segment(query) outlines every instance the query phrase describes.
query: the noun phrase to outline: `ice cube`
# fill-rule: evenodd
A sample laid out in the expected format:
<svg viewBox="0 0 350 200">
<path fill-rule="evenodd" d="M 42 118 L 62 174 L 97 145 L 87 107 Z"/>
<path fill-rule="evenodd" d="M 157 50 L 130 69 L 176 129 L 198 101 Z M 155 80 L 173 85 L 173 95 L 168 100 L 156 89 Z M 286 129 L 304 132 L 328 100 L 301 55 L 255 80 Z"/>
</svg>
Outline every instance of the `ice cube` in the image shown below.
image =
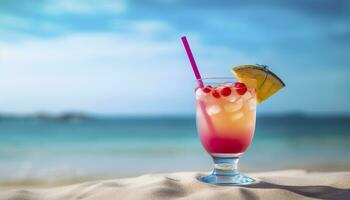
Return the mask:
<svg viewBox="0 0 350 200">
<path fill-rule="evenodd" d="M 243 96 L 244 99 L 247 100 L 252 98 L 252 96 L 250 92 L 248 90 Z"/>
<path fill-rule="evenodd" d="M 257 110 L 256 109 L 256 99 L 254 98 L 250 98 L 252 99 L 248 100 L 248 106 L 251 111 Z"/>
<path fill-rule="evenodd" d="M 198 100 L 200 100 L 207 94 L 203 92 L 201 88 L 198 88 L 195 93 L 196 99 Z"/>
<path fill-rule="evenodd" d="M 227 97 L 225 98 L 230 102 L 235 102 L 237 99 L 238 98 L 236 94 L 232 93 Z"/>
<path fill-rule="evenodd" d="M 234 121 L 241 119 L 244 115 L 242 112 L 237 112 L 239 113 L 236 113 L 231 116 L 231 120 Z"/>
<path fill-rule="evenodd" d="M 230 112 L 235 112 L 241 109 L 241 108 L 243 104 L 243 101 L 240 97 L 240 99 L 233 103 L 228 103 L 224 105 L 224 107 L 225 111 Z"/>
<path fill-rule="evenodd" d="M 219 105 L 215 104 L 213 105 L 208 105 L 206 109 L 207 112 L 209 116 L 215 115 L 221 112 L 221 109 Z"/>
</svg>

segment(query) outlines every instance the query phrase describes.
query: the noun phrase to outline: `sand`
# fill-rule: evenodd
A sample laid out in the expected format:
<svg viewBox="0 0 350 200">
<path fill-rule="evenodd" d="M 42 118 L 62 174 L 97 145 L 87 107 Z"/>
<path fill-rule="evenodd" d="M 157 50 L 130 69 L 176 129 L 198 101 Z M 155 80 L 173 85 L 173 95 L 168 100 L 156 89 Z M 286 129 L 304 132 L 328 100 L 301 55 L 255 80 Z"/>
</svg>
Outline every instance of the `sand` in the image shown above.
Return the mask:
<svg viewBox="0 0 350 200">
<path fill-rule="evenodd" d="M 79 184 L 48 188 L 0 188 L 0 200 L 73 200 L 77 199 L 82 200 L 102 200 L 135 199 L 196 199 L 200 200 L 205 199 L 218 199 L 222 200 L 229 199 L 299 199 L 350 199 L 350 172 L 308 172 L 301 170 L 290 170 L 286 171 L 280 171 L 248 174 L 260 180 L 257 184 L 246 186 L 214 186 L 199 182 L 196 178 L 204 173 L 188 172 L 183 172 L 164 174 L 153 174 L 130 178 L 125 178 L 110 180 L 92 181 Z"/>
</svg>

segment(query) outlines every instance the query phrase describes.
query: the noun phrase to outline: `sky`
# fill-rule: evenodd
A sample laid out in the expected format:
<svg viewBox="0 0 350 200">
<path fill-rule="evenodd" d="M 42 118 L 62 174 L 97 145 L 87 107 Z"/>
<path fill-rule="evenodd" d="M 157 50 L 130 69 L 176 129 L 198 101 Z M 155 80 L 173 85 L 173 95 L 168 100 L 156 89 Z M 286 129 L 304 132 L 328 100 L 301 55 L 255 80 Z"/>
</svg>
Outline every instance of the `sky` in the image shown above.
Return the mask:
<svg viewBox="0 0 350 200">
<path fill-rule="evenodd" d="M 179 37 L 186 34 L 203 77 L 231 76 L 230 67 L 243 64 L 265 64 L 285 82 L 285 88 L 258 107 L 259 113 L 278 113 L 295 112 L 318 113 L 350 113 L 348 88 L 350 84 L 350 1 L 302 0 L 231 1 L 157 0 L 136 1 L 82 0 L 0 0 L 0 112 L 21 114 L 43 112 L 61 113 L 66 112 L 83 112 L 107 115 L 149 115 L 168 114 L 173 115 L 194 114 L 194 76 Z"/>
</svg>

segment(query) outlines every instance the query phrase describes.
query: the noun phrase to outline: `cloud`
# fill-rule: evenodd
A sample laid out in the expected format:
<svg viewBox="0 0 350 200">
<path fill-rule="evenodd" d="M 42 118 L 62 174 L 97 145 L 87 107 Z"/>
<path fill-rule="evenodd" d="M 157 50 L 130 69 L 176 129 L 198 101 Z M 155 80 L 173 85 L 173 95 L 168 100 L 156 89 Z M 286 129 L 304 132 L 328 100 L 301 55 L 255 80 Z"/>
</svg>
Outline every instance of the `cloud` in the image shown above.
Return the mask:
<svg viewBox="0 0 350 200">
<path fill-rule="evenodd" d="M 2 44 L 0 50 L 0 89 L 1 93 L 0 108 L 3 112 L 32 112 L 43 111 L 58 112 L 74 110 L 104 114 L 151 114 L 170 113 L 177 114 L 193 112 L 193 90 L 195 86 L 193 75 L 178 36 L 176 40 L 161 41 L 150 38 L 145 38 L 141 35 L 105 34 L 99 34 L 72 34 L 68 36 L 45 39 L 35 39 L 15 45 L 9 44 Z M 200 37 L 193 37 L 189 35 L 190 42 L 203 76 L 231 76 L 229 70 L 231 66 L 245 63 L 269 63 L 272 68 L 287 84 L 287 88 L 259 108 L 259 112 L 308 111 L 322 111 L 326 112 L 337 111 L 349 111 L 346 106 L 348 95 L 344 94 L 348 71 L 338 71 L 323 65 L 311 66 L 302 69 L 293 62 L 287 62 L 276 55 L 245 54 L 239 51 L 223 46 L 209 46 L 202 43 Z M 316 68 L 323 69 L 317 72 Z M 334 97 L 338 99 L 335 104 Z M 311 73 L 314 77 L 310 78 Z"/>
<path fill-rule="evenodd" d="M 113 31 L 112 23 L 118 16 L 123 14 L 127 9 L 125 1 L 92 0 L 64 1 L 16 1 L 5 1 L 0 2 L 0 31 L 3 37 L 0 38 L 0 41 L 7 41 L 8 38 L 12 38 L 17 41 L 21 40 L 25 40 L 27 36 L 46 37 L 52 37 L 59 36 L 76 32 L 100 32 Z M 21 34 L 12 35 L 13 31 Z"/>
<path fill-rule="evenodd" d="M 321 17 L 323 16 L 327 18 L 341 17 L 350 15 L 348 11 L 349 11 L 350 2 L 346 0 L 338 0 L 336 3 L 332 1 L 324 0 L 302 0 L 304 1 L 286 0 L 282 1 L 276 0 L 259 1 L 259 0 L 224 1 L 216 2 L 217 1 L 204 0 L 199 3 L 195 0 L 184 0 L 164 1 L 154 0 L 142 1 L 132 0 L 129 5 L 136 10 L 140 9 L 153 10 L 151 11 L 158 10 L 162 13 L 167 12 L 171 12 L 175 13 L 181 10 L 181 11 L 188 10 L 187 14 L 196 12 L 209 13 L 212 11 L 218 10 L 221 12 L 235 12 L 248 9 L 253 10 L 263 10 L 267 9 L 278 10 L 285 10 L 283 11 L 291 10 L 298 13 L 307 15 L 311 15 Z M 176 7 L 177 10 L 172 8 Z"/>
<path fill-rule="evenodd" d="M 57 1 L 49 1 L 51 2 L 45 5 L 45 11 L 49 14 L 65 14 L 65 13 L 84 14 L 99 13 L 104 12 L 113 13 L 115 14 L 123 12 L 126 10 L 126 5 L 124 1 L 122 0 L 115 1 L 105 0 L 77 0 L 73 1 L 67 0 L 61 0 Z"/>
<path fill-rule="evenodd" d="M 1 110 L 28 112 L 40 110 L 57 111 L 76 109 L 104 113 L 176 113 L 193 111 L 193 76 L 179 39 L 183 35 L 187 34 L 203 76 L 230 76 L 229 67 L 240 64 L 268 64 L 287 84 L 287 88 L 263 105 L 259 110 L 272 112 L 302 110 L 305 111 L 344 111 L 349 95 L 343 92 L 349 81 L 345 74 L 349 74 L 350 47 L 348 43 L 350 36 L 350 25 L 347 21 L 349 15 L 347 1 L 342 0 L 337 3 L 321 0 L 316 3 L 312 1 L 229 1 L 220 2 L 206 1 L 166 1 L 29 1 L 22 2 L 14 1 L 3 1 L 0 5 L 0 78 L 0 106 Z M 321 88 L 331 93 L 314 92 L 315 88 Z M 334 104 L 334 97 L 340 99 Z"/>
<path fill-rule="evenodd" d="M 274 0 L 264 1 L 223 1 L 219 2 L 202 1 L 199 5 L 197 1 L 160 1 L 156 0 L 140 1 L 111 1 L 107 0 L 99 1 L 95 0 L 61 1 L 36 1 L 31 3 L 19 3 L 15 1 L 6 1 L 0 5 L 0 29 L 4 36 L 5 40 L 9 37 L 16 37 L 20 39 L 28 35 L 43 37 L 52 37 L 79 32 L 83 33 L 90 32 L 126 32 L 136 28 L 149 29 L 154 29 L 165 24 L 172 28 L 174 32 L 188 32 L 200 34 L 208 44 L 210 43 L 239 46 L 245 46 L 247 51 L 257 50 L 261 46 L 272 46 L 277 47 L 285 41 L 328 40 L 336 42 L 350 35 L 350 26 L 346 19 L 350 18 L 350 1 L 341 0 L 336 3 L 324 0 L 315 1 L 311 0 L 303 1 L 295 1 L 291 0 L 283 1 Z M 154 37 L 169 38 L 168 34 L 158 34 Z M 336 33 L 340 26 L 344 30 L 340 33 Z M 23 33 L 10 36 L 14 31 Z"/>
<path fill-rule="evenodd" d="M 110 34 L 94 35 L 87 35 L 75 35 L 48 40 L 39 40 L 23 43 L 15 47 L 11 46 L 2 46 L 1 53 L 1 82 L 0 86 L 2 91 L 1 110 L 13 109 L 16 105 L 18 110 L 29 112 L 39 110 L 55 111 L 76 109 L 94 112 L 113 113 L 133 112 L 132 113 L 153 112 L 145 108 L 152 107 L 154 111 L 162 112 L 162 106 L 172 104 L 171 98 L 176 99 L 180 85 L 167 84 L 169 80 L 178 81 L 173 79 L 175 73 L 180 77 L 184 77 L 186 71 L 178 66 L 186 66 L 179 59 L 175 59 L 174 55 L 178 55 L 178 43 L 158 43 L 154 41 L 148 41 L 138 38 L 128 39 Z M 164 63 L 164 57 L 168 59 Z"/>
<path fill-rule="evenodd" d="M 192 72 L 179 39 L 171 41 L 158 41 L 151 38 L 147 39 L 143 35 L 93 34 L 73 34 L 68 36 L 51 39 L 38 39 L 22 42 L 17 45 L 5 44 L 1 45 L 0 52 L 0 88 L 1 94 L 0 107 L 2 111 L 14 111 L 23 112 L 46 111 L 58 112 L 65 110 L 81 110 L 90 112 L 105 113 L 187 113 L 193 111 L 193 90 L 195 86 Z M 223 66 L 229 74 L 227 67 L 230 60 L 222 60 L 218 55 L 229 57 L 235 60 L 245 60 L 244 55 L 240 57 L 229 49 L 222 47 L 211 47 L 200 44 L 198 39 L 191 40 L 193 48 L 197 49 L 203 75 L 216 74 L 211 72 L 219 70 L 213 66 Z"/>
</svg>

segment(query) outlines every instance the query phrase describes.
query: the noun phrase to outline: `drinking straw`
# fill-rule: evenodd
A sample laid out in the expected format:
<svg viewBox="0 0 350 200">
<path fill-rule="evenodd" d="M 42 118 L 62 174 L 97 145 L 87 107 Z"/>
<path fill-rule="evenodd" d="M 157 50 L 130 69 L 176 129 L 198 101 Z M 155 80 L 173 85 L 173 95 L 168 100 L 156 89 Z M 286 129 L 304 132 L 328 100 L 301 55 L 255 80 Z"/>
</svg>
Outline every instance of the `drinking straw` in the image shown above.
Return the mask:
<svg viewBox="0 0 350 200">
<path fill-rule="evenodd" d="M 193 71 L 198 82 L 200 88 L 204 88 L 204 85 L 199 71 L 194 58 L 191 50 L 187 40 L 186 36 L 182 36 L 181 39 L 183 43 L 185 49 L 191 64 Z M 206 111 L 205 105 L 203 101 L 199 100 L 198 102 L 201 110 L 207 123 L 209 131 L 213 133 L 214 132 L 214 128 L 211 120 L 210 117 Z"/>
<path fill-rule="evenodd" d="M 203 82 L 196 63 L 191 50 L 187 40 L 186 36 L 182 36 L 184 37 L 181 37 L 181 39 L 183 43 L 185 49 L 191 64 L 193 71 L 198 82 L 200 88 L 203 88 L 204 86 Z"/>
</svg>

